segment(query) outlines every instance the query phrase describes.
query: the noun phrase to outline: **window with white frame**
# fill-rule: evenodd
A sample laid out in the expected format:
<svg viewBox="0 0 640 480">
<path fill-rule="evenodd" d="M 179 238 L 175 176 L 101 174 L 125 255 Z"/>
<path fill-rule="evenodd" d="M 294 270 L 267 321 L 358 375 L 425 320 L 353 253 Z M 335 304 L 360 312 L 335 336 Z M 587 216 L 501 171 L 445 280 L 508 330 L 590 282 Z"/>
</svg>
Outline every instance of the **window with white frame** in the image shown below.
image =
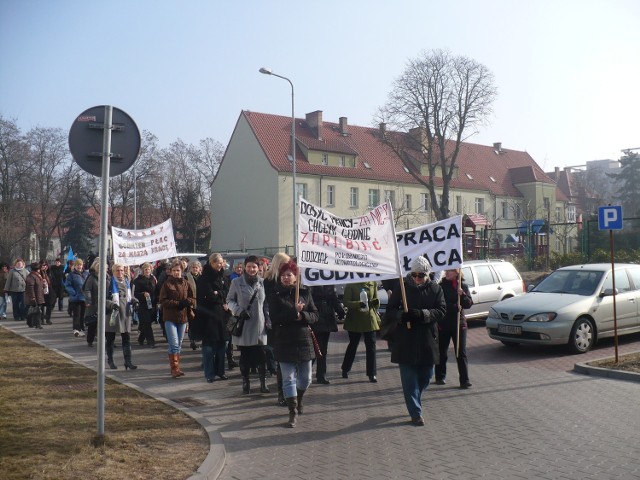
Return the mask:
<svg viewBox="0 0 640 480">
<path fill-rule="evenodd" d="M 405 210 L 407 211 L 411 211 L 412 207 L 412 198 L 411 194 L 406 194 L 405 197 Z"/>
<path fill-rule="evenodd" d="M 574 205 L 568 205 L 567 208 L 567 216 L 566 221 L 571 223 L 575 223 L 576 221 L 576 206 Z"/>
<path fill-rule="evenodd" d="M 543 206 L 545 210 L 545 211 L 549 212 L 550 210 L 550 201 L 549 197 L 544 197 L 543 200 Z"/>
<path fill-rule="evenodd" d="M 421 193 L 420 196 L 420 210 L 424 212 L 428 211 L 429 209 L 429 194 L 425 193 Z"/>
<path fill-rule="evenodd" d="M 509 218 L 509 209 L 508 202 L 504 201 L 502 203 L 501 201 L 502 218 L 506 220 L 507 219 Z"/>
<path fill-rule="evenodd" d="M 485 211 L 484 206 L 484 198 L 480 197 L 476 197 L 474 202 L 475 208 L 475 213 L 478 214 L 484 214 Z"/>
<path fill-rule="evenodd" d="M 346 159 L 344 155 L 343 155 L 339 157 L 339 166 L 341 167 L 345 167 L 346 165 Z"/>
<path fill-rule="evenodd" d="M 297 183 L 296 186 L 296 198 L 301 197 L 305 200 L 307 200 L 307 194 L 308 192 L 306 183 Z"/>
<path fill-rule="evenodd" d="M 386 202 L 388 201 L 391 205 L 391 206 L 395 208 L 395 191 L 391 190 L 385 190 L 384 193 L 384 201 Z"/>
<path fill-rule="evenodd" d="M 561 214 L 562 216 L 562 211 L 561 207 L 557 206 L 556 207 L 556 211 L 555 215 L 557 223 L 558 221 L 559 223 L 562 219 Z"/>
<path fill-rule="evenodd" d="M 462 202 L 462 197 L 461 195 L 457 195 L 455 198 L 456 212 L 459 214 L 463 213 Z"/>
<path fill-rule="evenodd" d="M 335 186 L 333 185 L 327 185 L 326 200 L 327 207 L 328 206 L 334 206 L 335 204 Z"/>
<path fill-rule="evenodd" d="M 357 208 L 359 204 L 358 199 L 358 188 L 356 187 L 350 187 L 349 202 L 350 209 L 351 208 Z"/>
<path fill-rule="evenodd" d="M 378 206 L 380 203 L 380 193 L 378 189 L 369 189 L 368 194 L 368 207 L 371 208 Z"/>
<path fill-rule="evenodd" d="M 522 216 L 522 209 L 520 204 L 516 204 L 514 208 L 515 210 L 514 215 L 516 220 L 520 220 Z"/>
<path fill-rule="evenodd" d="M 327 166 L 329 162 L 329 155 L 327 153 L 323 153 L 322 156 L 322 165 L 323 165 Z"/>
</svg>

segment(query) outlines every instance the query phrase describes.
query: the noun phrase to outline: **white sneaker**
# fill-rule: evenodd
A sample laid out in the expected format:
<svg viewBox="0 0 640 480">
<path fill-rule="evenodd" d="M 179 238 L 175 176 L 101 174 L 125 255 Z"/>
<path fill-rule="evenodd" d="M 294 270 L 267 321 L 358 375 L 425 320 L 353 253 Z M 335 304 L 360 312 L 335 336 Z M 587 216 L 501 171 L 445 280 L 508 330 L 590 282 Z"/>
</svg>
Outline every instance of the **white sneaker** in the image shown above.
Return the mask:
<svg viewBox="0 0 640 480">
<path fill-rule="evenodd" d="M 75 337 L 79 337 L 80 335 L 80 331 L 76 330 L 75 331 L 74 329 L 73 334 Z"/>
<path fill-rule="evenodd" d="M 84 337 L 85 335 L 86 334 L 82 331 L 78 331 L 79 335 L 77 336 Z"/>
</svg>

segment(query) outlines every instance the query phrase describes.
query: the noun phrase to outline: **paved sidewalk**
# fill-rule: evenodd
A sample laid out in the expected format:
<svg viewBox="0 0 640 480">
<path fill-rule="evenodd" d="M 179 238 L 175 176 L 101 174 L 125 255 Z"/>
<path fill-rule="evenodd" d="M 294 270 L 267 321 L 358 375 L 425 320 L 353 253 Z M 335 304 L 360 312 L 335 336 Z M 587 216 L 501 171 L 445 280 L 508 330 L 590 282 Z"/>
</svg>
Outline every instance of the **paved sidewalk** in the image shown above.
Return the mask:
<svg viewBox="0 0 640 480">
<path fill-rule="evenodd" d="M 397 366 L 390 364 L 385 342 L 378 341 L 378 384 L 370 384 L 364 373 L 364 345 L 360 346 L 350 379 L 339 378 L 340 365 L 348 337 L 343 330 L 332 336 L 328 360 L 331 385 L 313 385 L 305 397 L 305 412 L 295 429 L 284 428 L 288 411 L 276 405 L 275 378 L 270 379 L 272 394 L 241 395 L 239 370 L 230 371 L 230 380 L 206 384 L 200 369 L 200 351 L 183 350 L 185 378 L 171 379 L 164 341 L 155 349 L 134 345 L 133 360 L 140 367 L 134 371 L 124 371 L 121 350 L 116 350 L 117 371 L 107 370 L 107 375 L 186 411 L 205 426 L 212 441 L 211 453 L 194 478 L 247 479 L 439 479 L 640 479 L 640 408 L 640 384 L 576 374 L 570 371 L 574 362 L 611 355 L 609 348 L 570 358 L 559 356 L 556 350 L 525 350 L 514 353 L 487 338 L 484 328 L 470 329 L 468 353 L 473 387 L 465 391 L 458 389 L 453 351 L 450 355 L 448 385 L 429 387 L 423 400 L 427 423 L 425 427 L 411 427 L 403 401 Z M 55 313 L 53 325 L 37 331 L 12 320 L 1 321 L 0 325 L 58 351 L 91 368 L 96 368 L 96 348 L 88 348 L 85 339 L 72 337 L 71 321 L 65 312 Z M 637 349 L 637 342 L 623 344 L 621 352 Z"/>
</svg>

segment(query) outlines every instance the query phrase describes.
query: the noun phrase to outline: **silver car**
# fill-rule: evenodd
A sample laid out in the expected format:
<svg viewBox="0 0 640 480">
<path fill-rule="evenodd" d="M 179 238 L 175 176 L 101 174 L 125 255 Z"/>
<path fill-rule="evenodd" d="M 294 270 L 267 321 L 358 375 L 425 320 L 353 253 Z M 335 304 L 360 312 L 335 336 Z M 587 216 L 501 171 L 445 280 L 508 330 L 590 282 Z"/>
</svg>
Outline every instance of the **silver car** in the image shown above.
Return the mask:
<svg viewBox="0 0 640 480">
<path fill-rule="evenodd" d="M 616 264 L 614 279 L 609 264 L 585 264 L 560 268 L 555 271 L 525 295 L 506 300 L 493 306 L 486 321 L 486 326 L 489 336 L 507 345 L 528 344 L 546 345 L 567 344 L 573 353 L 584 353 L 590 350 L 598 339 L 614 336 L 614 297 L 616 309 L 617 329 L 619 336 L 640 331 L 640 265 L 628 264 Z M 614 280 L 616 296 L 613 288 Z"/>
</svg>

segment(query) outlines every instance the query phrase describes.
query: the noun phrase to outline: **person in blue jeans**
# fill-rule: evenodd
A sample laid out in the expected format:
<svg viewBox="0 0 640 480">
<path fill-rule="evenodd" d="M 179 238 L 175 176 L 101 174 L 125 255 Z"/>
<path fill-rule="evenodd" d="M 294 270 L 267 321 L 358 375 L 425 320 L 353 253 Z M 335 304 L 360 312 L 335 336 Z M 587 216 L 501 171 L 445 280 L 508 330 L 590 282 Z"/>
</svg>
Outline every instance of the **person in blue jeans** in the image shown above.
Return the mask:
<svg viewBox="0 0 640 480">
<path fill-rule="evenodd" d="M 384 323 L 391 321 L 398 323 L 393 335 L 391 362 L 398 364 L 406 407 L 411 418 L 411 424 L 415 426 L 425 425 L 421 401 L 422 394 L 428 386 L 439 358 L 437 322 L 441 321 L 446 311 L 445 297 L 440 286 L 428 278 L 431 268 L 427 259 L 421 256 L 413 260 L 410 273 L 404 279 L 408 312 L 404 311 L 400 289 L 395 289 L 388 303 L 387 312 Z"/>
<path fill-rule="evenodd" d="M 167 278 L 160 289 L 159 300 L 162 309 L 168 346 L 168 354 L 172 377 L 177 378 L 186 374 L 180 369 L 180 361 L 181 347 L 188 321 L 193 312 L 196 302 L 195 295 L 187 279 L 183 277 L 183 266 L 179 260 L 173 260 Z"/>
</svg>

